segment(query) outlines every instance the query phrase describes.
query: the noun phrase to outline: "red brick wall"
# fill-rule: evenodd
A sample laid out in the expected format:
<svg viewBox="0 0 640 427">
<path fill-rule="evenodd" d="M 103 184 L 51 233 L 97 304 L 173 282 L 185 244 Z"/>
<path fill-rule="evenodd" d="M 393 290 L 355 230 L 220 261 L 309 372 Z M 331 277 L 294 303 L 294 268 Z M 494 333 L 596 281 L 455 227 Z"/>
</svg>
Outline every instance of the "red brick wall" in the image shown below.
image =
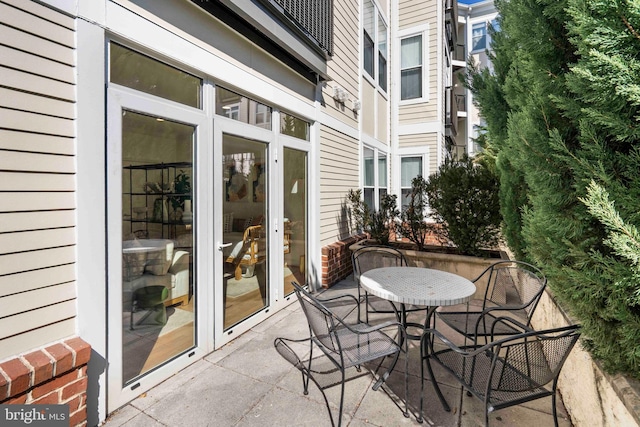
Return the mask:
<svg viewBox="0 0 640 427">
<path fill-rule="evenodd" d="M 351 260 L 351 252 L 349 246 L 368 237 L 364 235 L 356 235 L 329 245 L 322 248 L 322 284 L 323 288 L 328 288 L 339 281 L 343 279 L 353 272 Z"/>
<path fill-rule="evenodd" d="M 86 415 L 87 365 L 91 352 L 91 346 L 81 339 L 76 337 L 15 358 L 4 362 L 0 363 L 0 404 L 65 404 L 69 405 L 70 426 L 86 426 Z"/>
</svg>

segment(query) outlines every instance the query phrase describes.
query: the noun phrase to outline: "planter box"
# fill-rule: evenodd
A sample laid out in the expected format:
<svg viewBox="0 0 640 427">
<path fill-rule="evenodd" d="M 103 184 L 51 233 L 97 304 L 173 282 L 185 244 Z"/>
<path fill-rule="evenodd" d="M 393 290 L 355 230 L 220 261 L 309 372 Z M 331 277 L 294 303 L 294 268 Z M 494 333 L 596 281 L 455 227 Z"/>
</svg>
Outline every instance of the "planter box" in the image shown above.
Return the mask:
<svg viewBox="0 0 640 427">
<path fill-rule="evenodd" d="M 640 382 L 629 379 L 621 375 L 610 375 L 604 372 L 599 364 L 578 343 L 571 352 L 562 370 L 559 380 L 558 386 L 565 407 L 569 414 L 574 427 L 616 427 L 620 426 L 631 427 L 640 425 Z M 541 299 L 532 319 L 532 325 L 537 329 L 544 329 L 564 326 L 575 323 L 557 303 L 548 287 Z"/>
</svg>

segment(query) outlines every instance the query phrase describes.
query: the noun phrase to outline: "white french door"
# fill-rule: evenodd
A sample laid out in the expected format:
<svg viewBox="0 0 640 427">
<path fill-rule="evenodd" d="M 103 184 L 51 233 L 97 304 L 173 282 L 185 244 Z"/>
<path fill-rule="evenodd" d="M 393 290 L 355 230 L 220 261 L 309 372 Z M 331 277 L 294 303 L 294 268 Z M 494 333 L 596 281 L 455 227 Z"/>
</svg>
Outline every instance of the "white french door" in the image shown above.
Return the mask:
<svg viewBox="0 0 640 427">
<path fill-rule="evenodd" d="M 209 121 L 201 110 L 181 105 L 112 84 L 108 91 L 107 171 L 108 261 L 108 343 L 108 411 L 114 410 L 206 354 L 212 347 L 210 336 L 212 332 L 206 319 L 206 302 L 210 299 L 208 288 L 202 284 L 210 281 L 209 273 L 203 265 L 212 252 L 198 243 L 200 235 L 206 235 L 209 225 L 201 219 L 207 212 L 206 203 L 200 203 L 207 180 L 202 178 L 208 166 L 199 160 L 208 156 L 211 134 Z"/>
</svg>

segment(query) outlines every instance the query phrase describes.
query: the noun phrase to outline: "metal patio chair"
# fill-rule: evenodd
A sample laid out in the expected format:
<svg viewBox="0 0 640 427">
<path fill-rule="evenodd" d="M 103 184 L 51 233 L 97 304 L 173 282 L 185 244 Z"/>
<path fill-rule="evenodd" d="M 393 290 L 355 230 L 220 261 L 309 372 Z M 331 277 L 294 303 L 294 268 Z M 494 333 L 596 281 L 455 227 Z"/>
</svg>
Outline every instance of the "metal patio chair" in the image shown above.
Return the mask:
<svg viewBox="0 0 640 427">
<path fill-rule="evenodd" d="M 297 283 L 292 281 L 295 291 L 308 323 L 310 334 L 307 338 L 296 340 L 284 338 L 276 338 L 274 345 L 279 354 L 301 371 L 303 383 L 303 394 L 308 394 L 309 380 L 313 381 L 322 393 L 328 410 L 332 425 L 336 425 L 331 409 L 324 390 L 339 384 L 341 388 L 337 425 L 341 426 L 344 400 L 345 383 L 354 378 L 364 375 L 361 371 L 362 365 L 379 360 L 379 365 L 372 371 L 374 375 L 380 368 L 385 357 L 394 356 L 384 374 L 378 376 L 378 380 L 373 387 L 375 391 L 389 376 L 396 364 L 401 353 L 405 353 L 405 407 L 404 416 L 409 417 L 407 397 L 408 393 L 407 373 L 408 367 L 407 346 L 402 325 L 398 322 L 387 322 L 374 326 L 358 321 L 354 323 L 346 322 L 324 303 L 336 304 L 342 300 L 359 306 L 359 300 L 353 295 L 343 295 L 322 301 L 312 295 Z M 294 351 L 295 343 L 309 344 L 308 358 L 303 359 Z M 399 342 L 382 330 L 392 328 L 397 330 Z M 313 355 L 316 348 L 320 349 L 320 355 Z"/>
<path fill-rule="evenodd" d="M 547 280 L 543 273 L 536 267 L 526 262 L 506 260 L 497 262 L 491 265 L 473 281 L 476 286 L 485 286 L 484 298 L 479 302 L 480 308 L 474 307 L 474 300 L 468 304 L 441 309 L 436 312 L 436 318 L 475 343 L 478 337 L 486 337 L 492 333 L 489 329 L 497 317 L 504 317 L 509 314 L 528 326 L 535 309 L 546 286 Z M 519 331 L 507 323 L 496 325 L 493 335 L 510 335 Z"/>
<path fill-rule="evenodd" d="M 494 411 L 545 397 L 551 396 L 555 427 L 558 426 L 556 403 L 557 382 L 562 367 L 580 334 L 578 325 L 539 331 L 535 331 L 511 318 L 497 318 L 489 330 L 497 330 L 506 325 L 522 332 L 494 341 L 494 336 L 490 335 L 490 343 L 483 345 L 473 345 L 458 347 L 436 330 L 427 331 L 423 337 L 422 346 L 428 346 L 426 360 L 434 387 L 446 410 L 450 410 L 440 391 L 438 384 L 433 378 L 430 362 L 435 361 L 456 378 L 471 394 L 484 402 L 485 416 L 485 426 L 489 426 L 489 414 Z"/>
<path fill-rule="evenodd" d="M 400 312 L 399 308 L 394 311 L 393 307 L 389 308 L 392 303 L 367 293 L 360 284 L 360 276 L 371 269 L 385 267 L 399 267 L 408 265 L 406 258 L 400 251 L 392 247 L 371 245 L 360 248 L 352 253 L 352 260 L 354 279 L 358 285 L 358 299 L 365 302 L 365 322 L 369 322 L 369 313 L 390 313 L 395 314 Z M 426 307 L 419 307 L 411 305 L 405 307 L 405 312 L 426 311 Z"/>
</svg>

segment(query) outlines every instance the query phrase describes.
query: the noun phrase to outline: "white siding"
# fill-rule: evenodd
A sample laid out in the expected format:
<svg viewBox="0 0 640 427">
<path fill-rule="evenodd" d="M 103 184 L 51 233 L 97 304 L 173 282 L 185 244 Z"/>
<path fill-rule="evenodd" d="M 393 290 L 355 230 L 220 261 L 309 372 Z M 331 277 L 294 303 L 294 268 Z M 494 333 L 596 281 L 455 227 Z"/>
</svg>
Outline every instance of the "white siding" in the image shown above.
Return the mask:
<svg viewBox="0 0 640 427">
<path fill-rule="evenodd" d="M 359 185 L 358 164 L 359 144 L 357 140 L 340 133 L 333 129 L 323 126 L 321 130 L 320 165 L 320 176 L 322 184 L 320 190 L 320 231 L 321 247 L 349 236 L 344 211 L 346 196 L 349 189 L 357 189 Z"/>
<path fill-rule="evenodd" d="M 76 310 L 75 245 L 75 159 L 74 155 L 75 133 L 75 20 L 35 2 L 24 0 L 0 0 L 0 66 L 0 182 L 0 360 L 74 334 Z"/>
</svg>

